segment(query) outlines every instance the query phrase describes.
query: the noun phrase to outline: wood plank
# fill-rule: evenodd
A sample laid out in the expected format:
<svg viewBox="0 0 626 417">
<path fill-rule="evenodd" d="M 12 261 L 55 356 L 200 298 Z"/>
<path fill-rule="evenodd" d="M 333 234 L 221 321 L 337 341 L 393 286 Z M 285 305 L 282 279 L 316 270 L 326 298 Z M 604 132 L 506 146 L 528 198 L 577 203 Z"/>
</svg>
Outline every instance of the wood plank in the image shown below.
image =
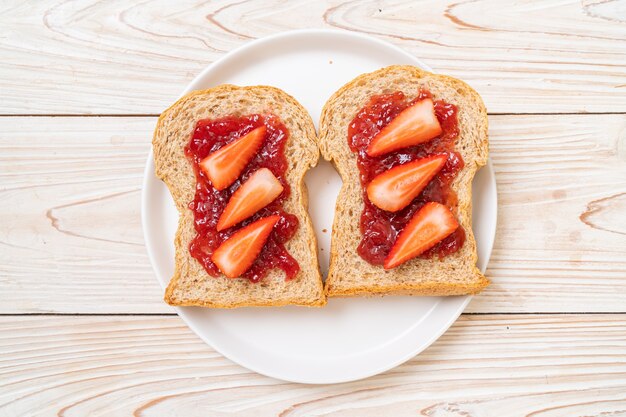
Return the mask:
<svg viewBox="0 0 626 417">
<path fill-rule="evenodd" d="M 0 226 L 0 305 L 0 312 L 173 312 L 162 300 L 162 292 L 156 281 L 144 247 L 140 213 L 140 192 L 144 169 L 156 118 L 60 118 L 20 117 L 0 119 L 4 135 L 0 142 L 0 214 L 4 220 Z"/>
<path fill-rule="evenodd" d="M 95 117 L 0 117 L 0 202 L 0 234 L 0 313 L 58 312 L 63 313 L 162 313 L 171 311 L 161 300 L 162 294 L 151 269 L 144 249 L 140 221 L 140 186 L 155 118 Z M 491 116 L 491 153 L 497 174 L 499 201 L 497 239 L 487 273 L 494 283 L 471 303 L 469 312 L 626 312 L 626 226 L 624 214 L 626 202 L 626 115 L 597 115 L 523 116 Z"/>
<path fill-rule="evenodd" d="M 510 311 L 559 312 L 626 311 L 626 161 L 626 116 L 540 116 L 490 117 L 490 150 L 496 173 L 499 203 L 497 236 L 487 273 L 494 283 L 482 294 L 473 300 L 468 311 Z"/>
<path fill-rule="evenodd" d="M 346 29 L 379 37 L 405 49 L 440 71 L 464 79 L 482 94 L 490 111 L 500 113 L 523 112 L 626 112 L 626 24 L 622 1 L 580 1 L 509 2 L 505 8 L 496 0 L 428 2 L 423 3 L 380 1 L 356 2 L 285 2 L 281 1 L 159 2 L 151 0 L 140 3 L 48 0 L 34 3 L 13 0 L 3 2 L 0 18 L 1 35 L 0 48 L 0 88 L 3 98 L 0 102 L 0 114 L 157 114 L 169 105 L 196 74 L 226 52 L 250 40 L 291 29 L 308 28 Z"/>
<path fill-rule="evenodd" d="M 464 416 L 468 417 L 510 415 L 550 417 L 565 416 L 626 416 L 626 317 L 622 315 L 507 316 L 464 316 L 431 347 L 405 364 L 383 374 L 361 381 L 336 385 L 302 385 L 283 382 L 258 375 L 232 363 L 203 343 L 187 329 L 178 317 L 1 317 L 0 322 L 0 416 L 161 416 L 165 415 L 204 416 L 379 416 Z"/>
</svg>

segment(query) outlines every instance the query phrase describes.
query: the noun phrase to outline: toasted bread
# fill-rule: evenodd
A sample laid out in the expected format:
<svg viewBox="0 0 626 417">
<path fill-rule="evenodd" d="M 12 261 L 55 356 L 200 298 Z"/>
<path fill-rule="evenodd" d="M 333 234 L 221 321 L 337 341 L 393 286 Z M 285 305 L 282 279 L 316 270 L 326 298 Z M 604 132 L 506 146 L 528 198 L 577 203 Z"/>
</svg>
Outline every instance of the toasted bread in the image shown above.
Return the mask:
<svg viewBox="0 0 626 417">
<path fill-rule="evenodd" d="M 329 274 L 325 284 L 325 292 L 329 297 L 384 294 L 447 295 L 475 294 L 482 290 L 489 282 L 476 267 L 477 255 L 476 245 L 472 231 L 471 208 L 471 185 L 475 172 L 488 161 L 488 123 L 486 109 L 479 95 L 464 82 L 447 76 L 433 74 L 411 66 L 392 66 L 370 73 L 361 75 L 338 90 L 326 103 L 322 111 L 319 127 L 319 145 L 323 157 L 333 163 L 341 176 L 343 183 L 337 202 L 332 234 Z M 442 99 L 457 106 L 459 133 L 454 149 L 464 157 L 465 165 L 451 185 L 458 197 L 457 219 L 466 232 L 466 240 L 460 250 L 441 259 L 436 257 L 429 259 L 415 258 L 393 269 L 386 270 L 381 266 L 370 264 L 359 256 L 356 249 L 361 239 L 360 220 L 364 205 L 356 154 L 351 151 L 348 144 L 348 127 L 359 110 L 363 108 L 374 95 L 401 91 L 410 99 L 414 98 L 422 88 L 429 90 L 435 100 Z"/>
<path fill-rule="evenodd" d="M 295 99 L 279 89 L 265 86 L 241 87 L 230 85 L 222 85 L 211 89 L 188 93 L 160 115 L 154 134 L 153 146 L 156 175 L 165 182 L 171 193 L 180 216 L 175 241 L 175 271 L 165 293 L 165 300 L 169 305 L 227 308 L 247 306 L 278 306 L 292 304 L 310 306 L 320 306 L 326 303 L 318 262 L 316 238 L 307 211 L 308 198 L 303 179 L 307 170 L 317 164 L 319 156 L 314 126 L 308 113 Z M 194 199 L 196 180 L 192 165 L 184 153 L 197 121 L 203 119 L 215 119 L 232 115 L 246 115 L 271 113 L 279 117 L 289 130 L 289 136 L 285 148 L 285 155 L 289 164 L 285 178 L 291 189 L 291 193 L 283 205 L 286 212 L 296 215 L 299 220 L 299 226 L 294 236 L 284 244 L 291 256 L 297 260 L 300 270 L 295 278 L 286 281 L 284 271 L 274 269 L 260 282 L 254 283 L 244 278 L 213 277 L 208 274 L 200 263 L 190 255 L 189 244 L 196 234 L 193 213 L 187 205 Z"/>
</svg>

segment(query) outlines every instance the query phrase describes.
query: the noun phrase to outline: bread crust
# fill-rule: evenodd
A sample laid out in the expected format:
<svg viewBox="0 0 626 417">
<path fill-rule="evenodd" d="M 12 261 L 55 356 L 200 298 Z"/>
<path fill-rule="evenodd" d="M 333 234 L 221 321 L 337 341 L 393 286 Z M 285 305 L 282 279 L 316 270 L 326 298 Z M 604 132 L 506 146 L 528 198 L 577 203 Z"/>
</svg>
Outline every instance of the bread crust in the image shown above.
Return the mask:
<svg viewBox="0 0 626 417">
<path fill-rule="evenodd" d="M 317 256 L 317 246 L 315 234 L 307 211 L 308 199 L 304 178 L 306 171 L 317 164 L 319 156 L 313 122 L 304 108 L 292 97 L 280 89 L 268 86 L 239 87 L 232 85 L 221 85 L 210 89 L 191 92 L 181 98 L 160 115 L 154 132 L 153 143 L 155 170 L 157 177 L 164 181 L 173 197 L 179 214 L 179 223 L 175 239 L 175 271 L 165 292 L 164 300 L 170 305 L 181 306 L 197 306 L 217 308 L 232 308 L 250 306 L 281 306 L 286 305 L 323 306 L 326 302 Z M 258 284 L 242 278 L 213 277 L 207 274 L 198 261 L 189 254 L 188 246 L 195 233 L 193 225 L 193 214 L 188 205 L 195 195 L 195 177 L 192 166 L 184 155 L 184 148 L 187 144 L 197 121 L 206 118 L 214 119 L 232 115 L 245 115 L 255 113 L 272 113 L 278 116 L 291 132 L 284 150 L 289 163 L 286 179 L 293 191 L 284 204 L 286 211 L 296 214 L 300 222 L 296 235 L 285 244 L 287 250 L 298 262 L 301 269 L 294 279 L 286 281 L 281 270 L 273 270 Z"/>
<path fill-rule="evenodd" d="M 337 297 L 402 294 L 434 296 L 476 294 L 490 283 L 476 267 L 477 255 L 476 245 L 471 226 L 471 182 L 477 170 L 486 164 L 488 156 L 488 122 L 486 109 L 478 93 L 462 81 L 448 76 L 431 73 L 412 66 L 390 66 L 371 73 L 360 75 L 342 87 L 329 98 L 322 110 L 320 121 L 319 143 L 322 156 L 333 163 L 342 177 L 343 185 L 338 198 L 332 232 L 329 274 L 325 284 L 325 292 L 328 297 Z M 457 106 L 460 135 L 454 148 L 463 156 L 466 165 L 451 185 L 459 197 L 457 218 L 466 231 L 466 241 L 461 250 L 440 260 L 416 258 L 391 270 L 369 264 L 357 254 L 356 247 L 361 238 L 359 223 L 363 206 L 362 193 L 356 163 L 356 155 L 350 151 L 347 142 L 348 126 L 358 111 L 364 107 L 373 95 L 402 90 L 410 100 L 416 96 L 420 88 L 428 89 L 435 100 L 442 99 Z"/>
</svg>

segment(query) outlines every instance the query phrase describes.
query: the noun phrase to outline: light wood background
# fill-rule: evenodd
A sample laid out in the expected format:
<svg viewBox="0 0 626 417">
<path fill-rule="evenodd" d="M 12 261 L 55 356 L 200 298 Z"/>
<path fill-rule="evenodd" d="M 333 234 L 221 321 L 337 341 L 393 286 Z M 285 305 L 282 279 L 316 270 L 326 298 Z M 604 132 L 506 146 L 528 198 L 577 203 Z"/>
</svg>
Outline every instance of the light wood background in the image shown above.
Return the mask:
<svg viewBox="0 0 626 417">
<path fill-rule="evenodd" d="M 0 3 L 0 416 L 418 416 L 443 417 L 523 416 L 542 417 L 626 417 L 626 0 L 541 1 L 389 2 L 223 1 L 4 1 Z M 497 238 L 487 273 L 494 283 L 471 303 L 465 315 L 434 345 L 404 365 L 376 377 L 342 385 L 310 386 L 286 383 L 258 375 L 230 362 L 201 342 L 161 300 L 162 294 L 147 259 L 140 224 L 140 186 L 155 118 L 203 67 L 248 40 L 290 29 L 316 27 L 339 28 L 371 34 L 408 50 L 439 71 L 464 79 L 482 94 L 490 112 L 491 154 L 498 180 L 499 208 Z"/>
</svg>

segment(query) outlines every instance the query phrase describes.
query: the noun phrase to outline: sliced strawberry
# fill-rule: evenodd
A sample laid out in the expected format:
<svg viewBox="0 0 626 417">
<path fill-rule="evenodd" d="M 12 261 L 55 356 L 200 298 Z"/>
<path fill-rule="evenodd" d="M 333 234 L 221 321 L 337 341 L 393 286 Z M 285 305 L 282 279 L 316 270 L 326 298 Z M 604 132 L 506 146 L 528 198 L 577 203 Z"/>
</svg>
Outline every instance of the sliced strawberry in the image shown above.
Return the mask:
<svg viewBox="0 0 626 417">
<path fill-rule="evenodd" d="M 384 268 L 389 269 L 393 268 L 421 254 L 432 247 L 455 231 L 458 227 L 458 223 L 451 212 L 446 206 L 439 203 L 429 202 L 422 207 L 411 219 L 407 224 L 398 237 L 384 263 Z"/>
<path fill-rule="evenodd" d="M 231 185 L 239 176 L 245 167 L 250 161 L 259 149 L 265 138 L 266 130 L 266 126 L 261 126 L 214 152 L 209 155 L 200 162 L 200 167 L 210 180 L 213 186 L 218 190 L 222 190 Z"/>
<path fill-rule="evenodd" d="M 250 268 L 260 253 L 275 225 L 280 219 L 280 215 L 274 215 L 260 219 L 239 230 L 228 239 L 222 243 L 212 255 L 211 259 L 226 276 L 230 278 L 235 278 L 240 276 Z"/>
<path fill-rule="evenodd" d="M 425 99 L 417 102 L 404 110 L 399 114 L 375 136 L 368 146 L 367 153 L 370 156 L 378 156 L 392 151 L 426 142 L 436 137 L 441 134 L 442 130 L 434 110 L 434 105 L 432 99 Z"/>
<path fill-rule="evenodd" d="M 411 203 L 412 200 L 419 195 L 432 179 L 442 168 L 445 164 L 448 156 L 443 154 L 441 155 L 435 155 L 397 166 L 375 177 L 367 187 L 367 194 L 371 202 L 378 207 L 384 210 L 394 212 L 402 209 Z"/>
<path fill-rule="evenodd" d="M 253 173 L 234 193 L 228 202 L 226 207 L 220 217 L 217 224 L 217 230 L 221 231 L 238 223 L 253 215 L 258 211 L 272 202 L 282 193 L 283 187 L 280 182 L 268 168 L 261 168 Z"/>
</svg>

